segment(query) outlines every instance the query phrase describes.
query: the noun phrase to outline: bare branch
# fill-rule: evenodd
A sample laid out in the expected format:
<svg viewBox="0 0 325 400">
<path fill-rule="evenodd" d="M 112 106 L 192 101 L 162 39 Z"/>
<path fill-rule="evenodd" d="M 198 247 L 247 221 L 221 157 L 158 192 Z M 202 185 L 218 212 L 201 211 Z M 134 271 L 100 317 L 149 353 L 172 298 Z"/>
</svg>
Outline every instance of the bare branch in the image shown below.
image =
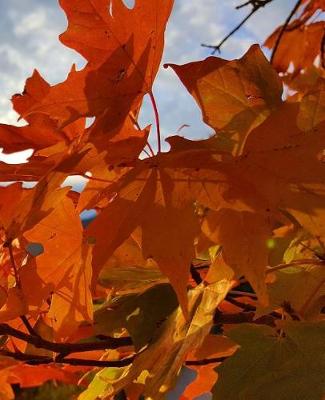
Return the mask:
<svg viewBox="0 0 325 400">
<path fill-rule="evenodd" d="M 203 281 L 200 274 L 196 268 L 195 268 L 193 264 L 191 264 L 190 270 L 191 276 L 195 283 L 198 285 Z"/>
<path fill-rule="evenodd" d="M 238 9 L 251 5 L 252 9 L 248 15 L 232 30 L 216 45 L 213 45 L 201 44 L 202 47 L 204 47 L 212 49 L 212 54 L 214 54 L 218 51 L 220 54 L 220 50 L 223 44 L 242 27 L 247 21 L 253 15 L 261 8 L 265 6 L 269 3 L 273 1 L 274 0 L 250 0 L 236 7 L 236 9 Z"/>
<path fill-rule="evenodd" d="M 81 366 L 102 367 L 123 367 L 128 365 L 132 363 L 135 357 L 136 356 L 132 356 L 124 359 L 118 360 L 111 360 L 107 361 L 101 360 L 89 360 L 85 359 L 73 358 L 64 359 L 59 363 L 63 364 Z M 0 354 L 7 357 L 10 357 L 19 361 L 24 361 L 26 364 L 33 365 L 50 364 L 55 362 L 51 357 L 34 355 L 8 351 L 6 350 L 0 350 Z"/>
<path fill-rule="evenodd" d="M 76 352 L 82 352 L 96 350 L 115 349 L 124 346 L 129 346 L 133 344 L 131 337 L 125 337 L 117 338 L 109 337 L 105 340 L 96 342 L 74 343 L 56 343 L 48 341 L 44 339 L 39 336 L 30 335 L 26 333 L 20 331 L 4 323 L 0 324 L 0 335 L 9 335 L 24 341 L 33 345 L 37 348 L 41 348 L 52 351 L 56 353 L 70 354 Z"/>
</svg>

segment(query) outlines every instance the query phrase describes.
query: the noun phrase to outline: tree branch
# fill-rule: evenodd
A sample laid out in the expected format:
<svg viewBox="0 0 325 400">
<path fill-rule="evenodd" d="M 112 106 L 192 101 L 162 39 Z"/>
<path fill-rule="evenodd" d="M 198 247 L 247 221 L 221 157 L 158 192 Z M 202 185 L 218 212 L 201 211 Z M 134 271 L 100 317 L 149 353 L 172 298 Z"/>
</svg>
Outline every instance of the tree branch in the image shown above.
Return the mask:
<svg viewBox="0 0 325 400">
<path fill-rule="evenodd" d="M 72 365 L 79 366 L 102 367 L 123 367 L 128 365 L 132 363 L 135 357 L 136 356 L 132 356 L 119 360 L 111 360 L 107 361 L 101 360 L 91 360 L 75 358 L 70 358 L 64 359 L 59 363 L 62 364 Z M 26 364 L 33 365 L 50 364 L 56 362 L 51 357 L 34 355 L 26 354 L 17 352 L 13 352 L 5 350 L 0 350 L 0 354 L 7 357 L 10 357 L 16 360 L 25 362 Z"/>
<path fill-rule="evenodd" d="M 0 335 L 9 335 L 24 341 L 33 345 L 37 348 L 41 348 L 58 353 L 62 353 L 66 355 L 71 353 L 78 352 L 82 352 L 96 350 L 115 349 L 124 346 L 129 346 L 133 344 L 131 337 L 125 337 L 117 338 L 109 337 L 105 340 L 97 342 L 73 343 L 56 343 L 48 341 L 44 339 L 39 336 L 34 336 L 20 331 L 6 324 L 2 323 L 0 326 Z"/>
<path fill-rule="evenodd" d="M 201 284 L 203 280 L 202 279 L 200 274 L 194 266 L 195 265 L 191 264 L 190 271 L 192 279 L 194 280 L 197 285 Z"/>
<path fill-rule="evenodd" d="M 233 29 L 216 45 L 213 45 L 201 44 L 202 47 L 213 49 L 212 54 L 214 54 L 218 51 L 220 54 L 220 50 L 223 44 L 242 27 L 247 21 L 253 15 L 261 8 L 265 6 L 269 3 L 273 1 L 274 0 L 250 0 L 236 7 L 236 9 L 238 9 L 251 5 L 252 9 L 248 15 Z"/>
</svg>

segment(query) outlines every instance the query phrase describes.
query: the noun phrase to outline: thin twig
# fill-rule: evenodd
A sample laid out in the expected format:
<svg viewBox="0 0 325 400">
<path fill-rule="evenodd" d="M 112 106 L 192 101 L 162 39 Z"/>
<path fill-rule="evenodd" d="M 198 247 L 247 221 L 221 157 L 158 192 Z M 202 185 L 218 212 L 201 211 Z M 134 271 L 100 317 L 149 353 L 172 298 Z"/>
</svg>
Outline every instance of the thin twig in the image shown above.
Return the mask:
<svg viewBox="0 0 325 400">
<path fill-rule="evenodd" d="M 252 5 L 254 9 L 254 7 L 259 8 L 263 7 L 270 2 L 274 0 L 249 0 L 244 3 L 235 7 L 236 9 L 240 9 L 246 6 L 251 5 Z"/>
<path fill-rule="evenodd" d="M 236 290 L 232 290 L 228 293 L 231 295 L 246 296 L 254 298 L 258 298 L 257 297 L 255 293 L 253 293 L 242 291 Z"/>
<path fill-rule="evenodd" d="M 243 26 L 246 22 L 256 11 L 254 8 L 233 30 L 229 33 L 216 45 L 209 45 L 202 43 L 201 46 L 207 48 L 213 49 L 212 53 L 210 54 L 214 54 L 218 51 L 220 54 L 220 49 L 225 42 Z"/>
<path fill-rule="evenodd" d="M 250 304 L 247 304 L 243 303 L 232 297 L 228 294 L 225 299 L 225 300 L 234 305 L 244 310 L 245 311 L 256 311 L 256 307 Z"/>
<path fill-rule="evenodd" d="M 223 44 L 242 27 L 259 9 L 263 7 L 269 3 L 273 1 L 274 0 L 250 0 L 236 7 L 236 9 L 239 9 L 249 5 L 252 5 L 252 9 L 246 17 L 233 29 L 216 45 L 213 45 L 201 44 L 202 47 L 213 49 L 212 54 L 214 54 L 218 51 L 220 54 L 220 50 Z"/>
<path fill-rule="evenodd" d="M 274 59 L 282 38 L 291 20 L 302 3 L 303 0 L 298 0 L 290 13 L 285 21 L 284 25 L 282 26 L 280 31 L 278 35 L 274 46 L 273 49 L 270 60 L 270 63 L 273 64 Z"/>
<path fill-rule="evenodd" d="M 298 260 L 293 260 L 293 261 L 289 263 L 285 263 L 277 265 L 273 267 L 269 267 L 266 271 L 265 273 L 266 275 L 274 272 L 280 270 L 290 267 L 294 266 L 309 265 L 324 265 L 325 267 L 325 262 L 324 260 L 306 259 L 300 259 Z"/>
</svg>

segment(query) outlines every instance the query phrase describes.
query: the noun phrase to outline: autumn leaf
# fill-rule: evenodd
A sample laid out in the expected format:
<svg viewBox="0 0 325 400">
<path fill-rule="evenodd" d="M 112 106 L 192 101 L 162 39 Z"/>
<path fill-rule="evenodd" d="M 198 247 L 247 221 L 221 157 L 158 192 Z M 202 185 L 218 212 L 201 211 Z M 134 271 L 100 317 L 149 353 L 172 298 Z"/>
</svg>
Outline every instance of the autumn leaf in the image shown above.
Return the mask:
<svg viewBox="0 0 325 400">
<path fill-rule="evenodd" d="M 231 285 L 230 281 L 222 280 L 205 287 L 201 285 L 194 289 L 189 294 L 189 319 L 185 320 L 180 306 L 164 323 L 161 332 L 155 340 L 151 342 L 147 349 L 138 356 L 131 366 L 122 369 L 119 377 L 113 376 L 111 378 L 104 380 L 106 384 L 101 386 L 101 391 L 100 395 L 111 396 L 122 388 L 126 387 L 134 381 L 142 385 L 142 391 L 144 395 L 157 399 L 162 398 L 170 388 L 174 385 L 176 377 L 185 359 L 188 352 L 198 347 L 210 330 L 214 311 L 217 306 L 225 296 Z M 99 394 L 97 391 L 93 393 L 90 385 L 88 389 L 82 394 L 80 399 L 94 400 Z M 94 381 L 98 381 L 97 377 Z"/>
<path fill-rule="evenodd" d="M 95 332 L 98 334 L 112 334 L 119 331 L 123 328 L 126 328 L 133 340 L 136 349 L 139 350 L 149 343 L 156 334 L 160 326 L 178 306 L 177 299 L 175 293 L 169 284 L 158 284 L 143 292 L 133 293 L 115 297 L 110 301 L 105 303 L 100 309 L 96 310 L 94 316 Z M 163 303 L 159 300 L 164 297 Z"/>
<path fill-rule="evenodd" d="M 173 0 L 157 0 L 149 3 L 145 0 L 137 1 L 131 10 L 121 0 L 91 0 L 73 1 L 61 0 L 60 4 L 66 13 L 69 23 L 67 31 L 61 35 L 61 41 L 79 52 L 87 59 L 88 63 L 83 70 L 77 71 L 72 68 L 65 82 L 52 86 L 47 94 L 25 114 L 32 113 L 45 113 L 58 122 L 60 127 L 65 126 L 83 116 L 99 116 L 105 114 L 105 121 L 110 121 L 110 127 L 116 127 L 122 122 L 130 110 L 138 107 L 144 94 L 149 92 L 158 69 L 163 48 L 165 26 L 173 5 Z"/>
<path fill-rule="evenodd" d="M 325 296 L 325 272 L 323 266 L 311 265 L 302 265 L 298 267 L 293 266 L 276 272 L 274 281 L 267 286 L 270 294 L 270 309 L 280 308 L 285 304 L 290 304 L 292 310 L 305 319 L 315 319 L 320 313 Z M 259 309 L 257 311 L 260 316 L 263 312 L 263 310 Z"/>
<path fill-rule="evenodd" d="M 218 132 L 230 137 L 236 142 L 235 150 L 238 154 L 248 133 L 265 119 L 281 102 L 282 87 L 279 78 L 268 62 L 258 46 L 254 44 L 240 60 L 229 61 L 218 58 L 210 57 L 203 61 L 189 63 L 182 66 L 171 64 L 166 64 L 173 68 L 187 89 L 195 99 L 202 111 L 204 121 Z"/>
<path fill-rule="evenodd" d="M 145 164 L 140 164 L 139 168 L 133 170 L 122 178 L 118 188 L 113 185 L 109 188 L 112 193 L 117 189 L 119 194 L 101 213 L 89 227 L 87 234 L 95 238 L 96 242 L 94 249 L 94 261 L 95 275 L 118 247 L 126 240 L 137 227 L 142 228 L 135 233 L 139 238 L 144 258 L 151 258 L 156 261 L 160 269 L 169 279 L 177 294 L 186 314 L 186 289 L 191 261 L 194 256 L 194 239 L 199 230 L 198 220 L 194 213 L 194 206 L 191 198 L 187 196 L 188 191 L 186 181 L 182 181 L 182 176 L 171 170 L 155 168 L 147 168 Z"/>
<path fill-rule="evenodd" d="M 288 70 L 290 63 L 293 63 L 294 70 L 298 72 L 303 69 L 309 67 L 314 63 L 315 59 L 319 53 L 324 29 L 324 22 L 322 21 L 315 22 L 307 25 L 299 23 L 299 21 L 293 21 L 287 28 L 283 35 L 276 52 L 273 64 L 278 72 L 285 72 Z M 264 45 L 269 48 L 273 49 L 280 31 L 283 27 L 279 27 L 265 42 Z"/>
<path fill-rule="evenodd" d="M 138 400 L 140 396 L 158 400 L 167 397 L 188 366 L 197 376 L 178 397 L 187 400 L 211 392 L 214 399 L 321 399 L 324 394 L 324 272 L 325 214 L 324 158 L 325 141 L 324 100 L 324 23 L 317 13 L 324 10 L 324 0 L 303 0 L 292 10 L 296 20 L 276 30 L 265 44 L 273 51 L 272 66 L 257 45 L 253 45 L 241 58 L 229 61 L 215 56 L 183 65 L 169 64 L 202 110 L 203 120 L 216 132 L 207 139 L 191 140 L 176 135 L 165 138 L 171 149 L 161 153 L 160 122 L 169 117 L 158 112 L 152 90 L 162 56 L 166 26 L 174 0 L 137 0 L 130 5 L 121 0 L 59 0 L 67 18 L 68 28 L 60 37 L 62 42 L 85 58 L 87 64 L 79 70 L 73 65 L 65 82 L 51 85 L 35 70 L 27 80 L 23 93 L 14 95 L 12 101 L 14 109 L 25 122 L 25 126 L 0 125 L 0 146 L 8 153 L 30 148 L 34 151 L 25 164 L 10 165 L 0 161 L 0 180 L 9 184 L 0 189 L 0 399 L 12 400 L 14 395 L 10 385 L 39 386 L 48 380 L 89 385 L 79 398 L 90 400 L 124 394 L 131 400 Z M 138 121 L 146 93 L 152 102 L 159 145 L 156 155 L 149 142 L 150 125 L 143 128 Z M 88 181 L 81 194 L 63 185 L 70 176 L 81 176 Z M 83 210 L 94 210 L 95 219 L 86 226 L 82 222 Z M 250 1 L 238 7 L 253 7 L 251 15 L 261 6 Z M 22 185 L 26 181 L 36 183 L 28 189 Z"/>
<path fill-rule="evenodd" d="M 58 337 L 68 337 L 81 321 L 92 320 L 92 299 L 90 291 L 91 273 L 91 248 L 83 240 L 82 228 L 79 216 L 76 212 L 71 200 L 64 198 L 51 213 L 25 234 L 27 240 L 34 243 L 39 243 L 44 247 L 44 252 L 36 257 L 36 263 L 37 273 L 41 280 L 49 285 L 49 289 L 53 292 L 49 316 L 52 321 L 53 327 Z"/>
<path fill-rule="evenodd" d="M 252 285 L 259 297 L 259 301 L 264 304 L 268 304 L 268 297 L 266 292 L 265 277 L 265 268 L 268 263 L 268 256 L 267 239 L 272 235 L 267 216 L 260 215 L 247 212 L 240 212 L 229 209 L 223 209 L 214 213 L 208 212 L 203 224 L 202 228 L 208 238 L 222 246 L 223 261 L 235 271 L 238 277 L 244 275 Z"/>
<path fill-rule="evenodd" d="M 302 99 L 298 116 L 297 117 L 297 123 L 298 127 L 304 131 L 311 131 L 318 128 L 317 127 L 320 123 L 324 121 L 325 105 L 325 79 L 318 80 L 316 85 L 307 92 Z"/>
</svg>

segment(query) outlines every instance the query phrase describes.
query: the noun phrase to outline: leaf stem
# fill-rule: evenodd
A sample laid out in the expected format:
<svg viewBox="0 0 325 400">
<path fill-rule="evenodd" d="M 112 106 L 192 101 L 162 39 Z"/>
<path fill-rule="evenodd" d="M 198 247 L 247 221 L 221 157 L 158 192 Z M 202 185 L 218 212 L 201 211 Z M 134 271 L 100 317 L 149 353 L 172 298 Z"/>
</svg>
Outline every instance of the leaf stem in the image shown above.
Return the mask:
<svg viewBox="0 0 325 400">
<path fill-rule="evenodd" d="M 276 271 L 284 269 L 288 267 L 294 266 L 307 265 L 325 265 L 325 261 L 321 260 L 309 259 L 301 259 L 299 260 L 295 260 L 289 263 L 284 263 L 273 267 L 269 267 L 266 271 L 266 275 Z"/>
<path fill-rule="evenodd" d="M 160 122 L 159 113 L 156 101 L 152 91 L 151 89 L 148 93 L 152 104 L 155 117 L 156 125 L 157 138 L 158 148 L 158 153 L 162 152 L 161 151 L 161 141 Z"/>
</svg>

